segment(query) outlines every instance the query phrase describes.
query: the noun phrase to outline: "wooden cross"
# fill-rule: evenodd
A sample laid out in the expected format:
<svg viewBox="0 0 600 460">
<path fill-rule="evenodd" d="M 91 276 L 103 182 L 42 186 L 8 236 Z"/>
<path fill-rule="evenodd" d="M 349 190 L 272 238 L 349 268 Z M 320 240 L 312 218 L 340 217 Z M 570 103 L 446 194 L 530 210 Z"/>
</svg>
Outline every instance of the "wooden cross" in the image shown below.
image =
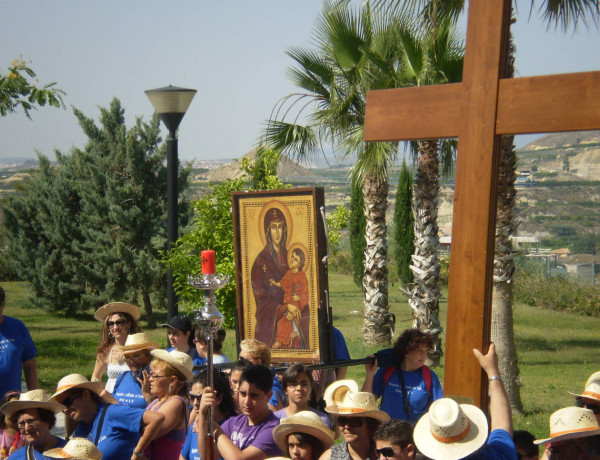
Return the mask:
<svg viewBox="0 0 600 460">
<path fill-rule="evenodd" d="M 487 407 L 487 382 L 472 352 L 473 347 L 485 351 L 489 342 L 497 192 L 500 135 L 599 129 L 600 125 L 600 71 L 524 78 L 503 79 L 509 34 L 511 0 L 470 0 L 466 45 L 462 83 L 375 91 L 368 92 L 365 123 L 365 141 L 392 141 L 458 137 L 458 148 L 454 202 L 444 380 L 445 394 L 471 400 L 481 407 Z"/>
</svg>

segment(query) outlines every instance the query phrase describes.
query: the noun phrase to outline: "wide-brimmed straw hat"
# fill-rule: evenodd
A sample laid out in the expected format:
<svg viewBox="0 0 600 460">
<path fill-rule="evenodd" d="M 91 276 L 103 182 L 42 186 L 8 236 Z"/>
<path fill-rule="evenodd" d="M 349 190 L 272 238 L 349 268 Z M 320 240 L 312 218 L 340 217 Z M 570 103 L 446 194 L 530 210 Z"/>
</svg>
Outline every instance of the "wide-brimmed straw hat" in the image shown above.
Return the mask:
<svg viewBox="0 0 600 460">
<path fill-rule="evenodd" d="M 347 391 L 344 395 L 342 400 L 338 401 L 334 398 L 333 400 L 334 404 L 330 406 L 325 406 L 325 411 L 331 414 L 342 416 L 367 417 L 375 419 L 384 422 L 389 420 L 390 416 L 385 412 L 378 409 L 375 397 L 372 393 L 366 392 L 361 392 Z"/>
<path fill-rule="evenodd" d="M 280 424 L 273 429 L 273 438 L 280 449 L 284 453 L 288 451 L 287 436 L 293 433 L 304 433 L 315 437 L 321 442 L 325 450 L 332 446 L 335 435 L 333 431 L 329 429 L 317 414 L 311 411 L 302 411 L 289 417 L 284 418 L 280 420 Z"/>
<path fill-rule="evenodd" d="M 69 458 L 75 460 L 102 460 L 102 452 L 90 441 L 84 438 L 79 438 L 75 437 L 70 439 L 63 448 L 54 448 L 43 452 L 44 457 L 57 458 Z"/>
<path fill-rule="evenodd" d="M 194 366 L 192 358 L 186 353 L 181 352 L 177 350 L 168 351 L 160 349 L 156 349 L 151 351 L 152 356 L 165 362 L 171 365 L 181 373 L 185 377 L 187 381 L 191 381 L 193 377 L 193 368 Z"/>
<path fill-rule="evenodd" d="M 141 314 L 138 306 L 127 303 L 121 302 L 111 302 L 101 307 L 95 312 L 94 317 L 97 321 L 104 322 L 108 316 L 115 313 L 119 313 L 123 312 L 128 314 L 133 317 L 136 321 L 140 319 Z"/>
<path fill-rule="evenodd" d="M 476 406 L 467 404 L 460 404 L 449 398 L 441 398 L 432 403 L 428 413 L 422 416 L 414 428 L 413 436 L 416 446 L 426 457 L 436 460 L 457 460 L 466 457 L 484 445 L 488 436 L 488 424 L 484 412 Z"/>
<path fill-rule="evenodd" d="M 6 403 L 0 407 L 0 411 L 9 418 L 15 413 L 22 410 L 31 409 L 43 409 L 48 410 L 55 414 L 63 411 L 66 407 L 59 403 L 50 400 L 49 395 L 43 390 L 38 389 L 19 394 L 19 400 L 11 401 Z"/>
<path fill-rule="evenodd" d="M 80 374 L 71 374 L 64 377 L 58 382 L 56 391 L 50 398 L 50 400 L 60 403 L 74 391 L 78 389 L 88 390 L 94 393 L 103 401 L 109 403 L 115 403 L 117 402 L 112 395 L 104 390 L 104 384 L 101 382 L 91 382 L 84 376 Z"/>
<path fill-rule="evenodd" d="M 591 375 L 588 379 L 585 385 L 583 393 L 579 394 L 568 392 L 572 395 L 576 397 L 586 398 L 594 400 L 600 402 L 600 371 Z"/>
<path fill-rule="evenodd" d="M 325 390 L 323 397 L 327 406 L 332 406 L 336 405 L 344 399 L 344 397 L 348 391 L 358 392 L 358 386 L 357 382 L 353 380 L 348 379 L 346 380 L 339 380 L 334 382 L 328 386 Z"/>
<path fill-rule="evenodd" d="M 592 410 L 578 407 L 567 407 L 554 412 L 550 417 L 550 437 L 545 439 L 535 440 L 534 444 L 543 444 L 551 442 L 555 442 L 584 437 L 592 436 L 600 434 L 600 427 L 596 418 Z"/>
<path fill-rule="evenodd" d="M 155 349 L 160 347 L 158 343 L 150 341 L 146 333 L 141 332 L 143 333 L 129 334 L 124 345 L 119 350 L 122 354 L 133 353 L 142 350 L 146 349 L 150 350 Z"/>
</svg>

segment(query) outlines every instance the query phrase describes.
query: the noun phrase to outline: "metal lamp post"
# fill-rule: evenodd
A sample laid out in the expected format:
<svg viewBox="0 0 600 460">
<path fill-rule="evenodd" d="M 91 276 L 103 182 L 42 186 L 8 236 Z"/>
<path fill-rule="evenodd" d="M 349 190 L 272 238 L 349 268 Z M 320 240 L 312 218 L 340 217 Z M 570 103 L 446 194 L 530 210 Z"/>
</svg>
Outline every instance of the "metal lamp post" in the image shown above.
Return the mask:
<svg viewBox="0 0 600 460">
<path fill-rule="evenodd" d="M 168 249 L 172 248 L 178 236 L 178 152 L 176 131 L 190 104 L 197 91 L 193 89 L 180 88 L 169 85 L 170 86 L 144 91 L 170 133 L 167 142 L 167 235 Z M 167 271 L 167 311 L 169 320 L 178 314 L 177 302 L 173 286 L 173 279 L 172 270 Z"/>
</svg>

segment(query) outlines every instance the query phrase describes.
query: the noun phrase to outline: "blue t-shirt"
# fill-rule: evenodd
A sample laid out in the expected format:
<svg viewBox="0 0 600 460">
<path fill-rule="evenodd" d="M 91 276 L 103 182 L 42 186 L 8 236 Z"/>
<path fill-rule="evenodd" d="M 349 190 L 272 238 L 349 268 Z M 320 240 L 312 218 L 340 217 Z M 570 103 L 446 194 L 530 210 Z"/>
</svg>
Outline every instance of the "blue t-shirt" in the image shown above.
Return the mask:
<svg viewBox="0 0 600 460">
<path fill-rule="evenodd" d="M 37 355 L 37 350 L 27 328 L 22 321 L 12 317 L 4 316 L 4 320 L 0 325 L 0 396 L 11 390 L 21 391 L 22 363 L 30 360 Z"/>
<path fill-rule="evenodd" d="M 194 367 L 199 366 L 200 366 L 206 363 L 206 358 L 201 358 L 194 346 L 192 347 L 187 352 L 193 360 Z M 168 352 L 175 350 L 175 347 L 171 347 L 166 350 Z M 193 349 L 193 354 L 191 354 L 191 353 Z"/>
<path fill-rule="evenodd" d="M 27 460 L 27 444 L 13 453 L 10 457 L 11 460 L 15 459 L 16 460 Z M 33 449 L 34 456 L 36 460 L 53 460 L 53 458 L 49 457 L 43 455 L 43 453 Z M 56 448 L 65 447 L 66 442 L 63 438 L 55 437 L 57 441 L 55 445 L 51 448 Z"/>
<path fill-rule="evenodd" d="M 277 395 L 279 395 L 279 400 L 283 405 L 284 401 L 284 396 L 282 387 L 281 383 L 278 378 L 274 375 L 272 389 L 273 393 L 271 398 L 269 402 L 272 406 L 276 407 L 278 403 Z"/>
<path fill-rule="evenodd" d="M 120 404 L 136 407 L 141 409 L 145 409 L 147 405 L 141 390 L 141 385 L 133 375 L 131 371 L 125 371 L 117 379 L 112 394 L 119 403 Z"/>
<path fill-rule="evenodd" d="M 428 403 L 434 401 L 443 397 L 443 391 L 438 378 L 435 372 L 431 371 L 432 382 L 431 383 L 431 399 L 429 399 L 426 384 L 423 378 L 422 372 L 422 368 L 412 371 L 403 371 L 404 380 L 411 411 L 410 421 L 408 415 L 405 410 L 401 384 L 399 379 L 398 372 L 393 373 L 384 389 L 383 386 L 383 376 L 385 369 L 381 368 L 375 373 L 373 384 L 373 393 L 378 397 L 383 394 L 380 409 L 387 413 L 391 418 L 404 420 L 414 423 L 419 420 L 422 415 L 428 411 Z"/>
<path fill-rule="evenodd" d="M 333 346 L 334 350 L 334 358 L 336 361 L 341 360 L 347 360 L 351 359 L 344 337 L 340 330 L 333 326 L 333 336 L 334 342 Z"/>
<path fill-rule="evenodd" d="M 98 440 L 97 446 L 103 455 L 103 460 L 119 460 L 130 457 L 140 438 L 141 423 L 144 410 L 129 406 L 117 404 L 109 404 L 102 402 L 98 405 L 96 413 L 92 422 L 91 427 L 84 423 L 79 423 L 73 433 L 73 437 L 83 437 L 93 442 L 96 438 L 103 409 L 108 406 L 103 422 Z"/>
<path fill-rule="evenodd" d="M 491 432 L 485 446 L 476 454 L 467 458 L 475 460 L 516 460 L 518 458 L 515 445 L 511 436 L 507 431 L 498 429 Z"/>
</svg>

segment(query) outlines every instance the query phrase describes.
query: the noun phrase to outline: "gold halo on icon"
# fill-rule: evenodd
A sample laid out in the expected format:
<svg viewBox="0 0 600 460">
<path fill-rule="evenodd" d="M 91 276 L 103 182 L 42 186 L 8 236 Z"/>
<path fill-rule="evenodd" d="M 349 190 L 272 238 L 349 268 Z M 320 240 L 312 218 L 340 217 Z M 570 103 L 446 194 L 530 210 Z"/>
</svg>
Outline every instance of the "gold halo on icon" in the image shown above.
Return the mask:
<svg viewBox="0 0 600 460">
<path fill-rule="evenodd" d="M 286 220 L 287 230 L 287 242 L 289 242 L 291 238 L 293 231 L 293 223 L 291 214 L 289 210 L 285 204 L 278 200 L 272 200 L 264 204 L 259 215 L 259 235 L 263 246 L 266 246 L 267 243 L 264 228 L 264 219 L 266 214 L 269 209 L 276 208 L 280 210 L 283 214 Z"/>
<path fill-rule="evenodd" d="M 295 243 L 288 247 L 288 258 L 287 262 L 289 268 L 290 264 L 290 260 L 293 250 L 297 248 L 301 249 L 304 253 L 305 257 L 305 262 L 304 266 L 302 270 L 305 272 L 307 271 L 309 263 L 309 254 L 307 249 L 302 243 L 298 242 Z"/>
</svg>

